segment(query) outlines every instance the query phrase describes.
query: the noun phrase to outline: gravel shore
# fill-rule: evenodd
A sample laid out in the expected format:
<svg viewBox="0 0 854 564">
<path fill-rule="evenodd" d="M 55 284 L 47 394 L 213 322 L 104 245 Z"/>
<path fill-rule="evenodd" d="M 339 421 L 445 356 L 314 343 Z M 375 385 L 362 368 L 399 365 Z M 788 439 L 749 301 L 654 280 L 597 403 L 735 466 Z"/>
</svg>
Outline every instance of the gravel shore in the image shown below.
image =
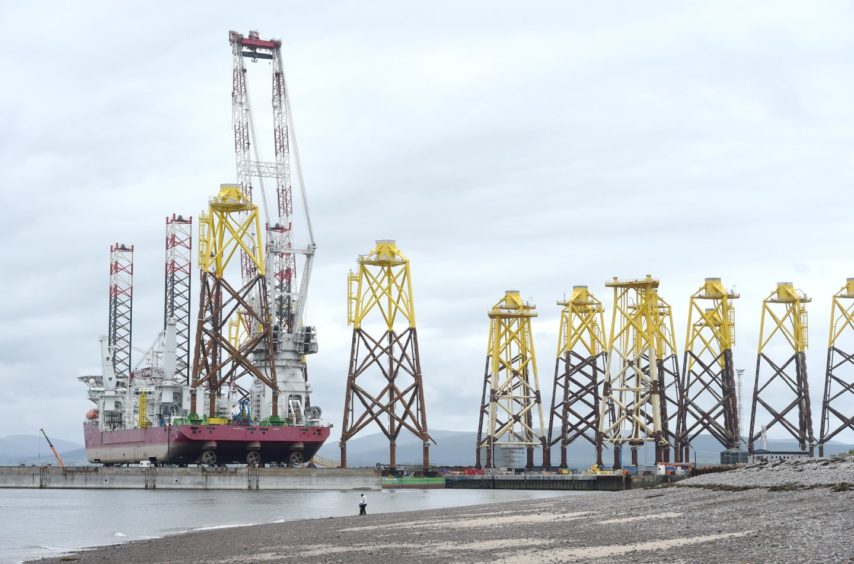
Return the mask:
<svg viewBox="0 0 854 564">
<path fill-rule="evenodd" d="M 735 471 L 701 476 L 671 486 L 614 493 L 599 492 L 581 496 L 415 512 L 310 520 L 201 532 L 94 549 L 64 557 L 81 562 L 203 562 L 234 563 L 265 562 L 502 562 L 509 563 L 587 561 L 678 562 L 854 562 L 854 460 L 756 465 Z M 64 561 L 58 557 L 43 562 Z"/>
<path fill-rule="evenodd" d="M 725 472 L 698 476 L 680 483 L 680 485 L 701 486 L 717 485 L 748 488 L 753 487 L 773 488 L 777 489 L 786 487 L 799 488 L 822 486 L 843 488 L 848 484 L 854 489 L 854 457 L 841 458 L 792 460 L 752 464 L 735 471 Z"/>
</svg>

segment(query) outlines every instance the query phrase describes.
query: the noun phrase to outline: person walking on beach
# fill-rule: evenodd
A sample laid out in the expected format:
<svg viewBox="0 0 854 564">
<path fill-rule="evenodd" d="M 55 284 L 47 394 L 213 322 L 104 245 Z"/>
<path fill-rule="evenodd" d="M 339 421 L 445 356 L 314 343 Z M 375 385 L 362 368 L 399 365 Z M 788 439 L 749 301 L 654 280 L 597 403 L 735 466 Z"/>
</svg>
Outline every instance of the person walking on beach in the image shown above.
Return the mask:
<svg viewBox="0 0 854 564">
<path fill-rule="evenodd" d="M 359 502 L 359 507 L 360 511 L 359 515 L 367 515 L 366 511 L 367 503 L 366 497 L 365 494 L 361 494 L 361 496 Z"/>
</svg>

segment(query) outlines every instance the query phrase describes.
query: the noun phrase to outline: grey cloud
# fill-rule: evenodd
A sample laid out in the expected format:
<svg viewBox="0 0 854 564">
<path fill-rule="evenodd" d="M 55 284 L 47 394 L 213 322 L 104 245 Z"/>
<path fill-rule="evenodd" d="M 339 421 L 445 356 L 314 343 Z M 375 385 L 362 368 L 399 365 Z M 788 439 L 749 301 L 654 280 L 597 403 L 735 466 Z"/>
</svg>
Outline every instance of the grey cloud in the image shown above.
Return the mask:
<svg viewBox="0 0 854 564">
<path fill-rule="evenodd" d="M 830 297 L 851 271 L 845 198 L 854 174 L 851 54 L 850 8 L 844 4 L 728 3 L 707 6 L 562 3 L 401 4 L 338 2 L 317 5 L 271 3 L 248 6 L 237 16 L 226 3 L 4 6 L 0 19 L 0 63 L 11 87 L 0 90 L 0 157 L 7 185 L 0 193 L 2 288 L 0 295 L 0 377 L 10 397 L 9 434 L 47 427 L 58 437 L 81 441 L 78 424 L 89 405 L 76 375 L 97 367 L 97 338 L 105 329 L 108 244 L 119 241 L 137 244 L 135 334 L 139 348 L 147 347 L 161 325 L 163 217 L 174 212 L 196 216 L 216 187 L 234 176 L 230 118 L 230 55 L 225 31 L 254 29 L 284 39 L 284 56 L 319 249 L 307 315 L 318 327 L 321 351 L 309 365 L 316 401 L 337 428 L 340 423 L 350 333 L 344 318 L 344 274 L 377 238 L 394 237 L 412 259 L 430 427 L 469 430 L 476 426 L 489 308 L 506 288 L 518 288 L 538 304 L 541 317 L 535 325 L 541 386 L 550 396 L 559 296 L 584 282 L 609 305 L 605 280 L 656 274 L 674 310 L 679 347 L 683 345 L 688 298 L 705 276 L 718 275 L 739 288 L 737 363 L 752 383 L 761 300 L 778 280 L 791 279 L 811 294 L 810 382 L 817 430 Z M 262 81 L 252 95 L 259 112 L 270 97 Z"/>
</svg>

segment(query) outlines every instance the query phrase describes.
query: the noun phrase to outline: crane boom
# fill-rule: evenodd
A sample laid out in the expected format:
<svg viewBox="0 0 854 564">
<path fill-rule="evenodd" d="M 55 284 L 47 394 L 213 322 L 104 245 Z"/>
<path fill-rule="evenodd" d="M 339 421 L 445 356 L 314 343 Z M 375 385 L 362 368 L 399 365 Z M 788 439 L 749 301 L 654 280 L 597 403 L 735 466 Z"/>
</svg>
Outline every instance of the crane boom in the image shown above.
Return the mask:
<svg viewBox="0 0 854 564">
<path fill-rule="evenodd" d="M 64 470 L 65 465 L 63 460 L 58 452 L 46 434 L 42 427 L 40 430 L 47 442 L 53 454 L 60 465 Z"/>
<path fill-rule="evenodd" d="M 298 423 L 310 405 L 305 356 L 317 352 L 316 331 L 313 327 L 303 325 L 303 317 L 316 246 L 310 219 L 281 53 L 282 40 L 262 39 L 256 30 L 245 34 L 229 31 L 232 60 L 232 120 L 237 179 L 243 194 L 251 201 L 262 203 L 266 222 L 263 254 L 265 254 L 267 301 L 274 338 L 272 347 L 257 347 L 253 352 L 256 364 L 264 364 L 272 356 L 276 369 L 267 376 L 275 379 L 278 405 L 274 410 L 271 405 L 261 411 L 262 416 L 275 411 Z M 269 61 L 272 81 L 271 88 L 272 151 L 262 157 L 256 137 L 255 123 L 247 79 L 248 62 Z M 297 201 L 301 219 L 305 224 L 299 226 L 299 243 L 297 237 L 292 180 L 300 191 Z M 254 274 L 254 267 L 244 251 L 241 263 L 244 282 Z M 268 199 L 264 184 L 266 178 L 275 186 L 275 196 Z M 237 389 L 238 384 L 235 378 L 228 386 Z"/>
<path fill-rule="evenodd" d="M 270 302 L 275 322 L 283 333 L 294 334 L 300 332 L 309 276 L 315 247 L 297 147 L 294 139 L 293 120 L 282 61 L 280 40 L 264 40 L 253 30 L 246 36 L 232 31 L 229 36 L 233 56 L 232 113 L 237 176 L 243 193 L 253 200 L 257 196 L 255 188 L 260 188 L 267 225 L 267 244 Z M 274 161 L 268 162 L 261 161 L 255 137 L 255 127 L 246 78 L 246 59 L 253 61 L 263 59 L 271 61 L 272 75 L 272 109 Z M 291 161 L 293 157 L 309 240 L 303 249 L 294 246 L 294 217 Z M 274 180 L 276 192 L 274 213 L 268 207 L 263 183 L 265 178 Z M 304 255 L 305 261 L 302 282 L 297 284 L 296 254 Z M 244 277 L 251 274 L 251 265 L 243 264 Z"/>
</svg>

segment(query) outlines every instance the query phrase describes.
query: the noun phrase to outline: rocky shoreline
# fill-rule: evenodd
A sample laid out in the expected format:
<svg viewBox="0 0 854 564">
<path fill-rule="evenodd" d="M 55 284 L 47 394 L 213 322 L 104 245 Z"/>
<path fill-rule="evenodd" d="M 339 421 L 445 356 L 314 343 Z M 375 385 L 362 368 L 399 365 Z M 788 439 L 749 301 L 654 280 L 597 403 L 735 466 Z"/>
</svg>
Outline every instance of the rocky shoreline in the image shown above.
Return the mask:
<svg viewBox="0 0 854 564">
<path fill-rule="evenodd" d="M 622 492 L 598 492 L 587 495 L 426 511 L 309 520 L 194 533 L 93 549 L 41 562 L 213 562 L 226 563 L 271 562 L 503 562 L 507 563 L 630 560 L 634 562 L 853 562 L 854 550 L 851 540 L 854 527 L 854 459 L 843 460 L 828 459 L 755 465 L 724 473 L 703 475 L 668 486 Z"/>
<path fill-rule="evenodd" d="M 724 472 L 699 476 L 678 484 L 682 486 L 701 487 L 730 487 L 738 489 L 768 488 L 774 491 L 787 488 L 794 489 L 805 489 L 817 487 L 826 487 L 840 490 L 849 488 L 854 489 L 854 456 L 833 458 L 766 462 L 748 465 L 736 471 Z"/>
</svg>

